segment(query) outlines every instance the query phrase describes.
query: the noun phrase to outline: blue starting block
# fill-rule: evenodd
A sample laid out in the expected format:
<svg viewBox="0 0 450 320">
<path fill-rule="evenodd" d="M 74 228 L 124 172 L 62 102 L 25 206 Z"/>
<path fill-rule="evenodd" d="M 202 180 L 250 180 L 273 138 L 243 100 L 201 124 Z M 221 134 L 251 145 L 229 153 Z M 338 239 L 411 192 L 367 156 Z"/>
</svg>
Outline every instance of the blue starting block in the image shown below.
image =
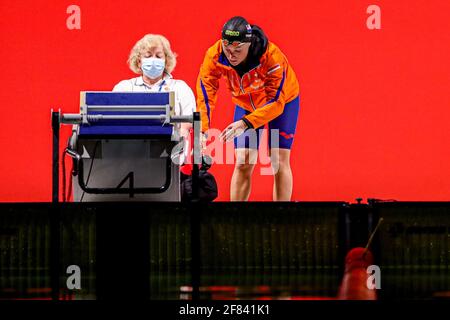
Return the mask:
<svg viewBox="0 0 450 320">
<path fill-rule="evenodd" d="M 90 118 L 96 120 L 89 122 L 85 122 L 80 128 L 79 136 L 88 136 L 92 135 L 111 136 L 119 135 L 123 136 L 138 135 L 146 135 L 151 136 L 156 135 L 165 136 L 173 134 L 173 125 L 166 121 L 163 124 L 160 116 L 168 114 L 173 116 L 173 108 L 174 92 L 154 93 L 127 93 L 105 92 L 82 92 L 80 109 L 84 109 L 87 116 L 86 119 Z M 146 118 L 146 116 L 155 116 L 152 118 Z"/>
</svg>

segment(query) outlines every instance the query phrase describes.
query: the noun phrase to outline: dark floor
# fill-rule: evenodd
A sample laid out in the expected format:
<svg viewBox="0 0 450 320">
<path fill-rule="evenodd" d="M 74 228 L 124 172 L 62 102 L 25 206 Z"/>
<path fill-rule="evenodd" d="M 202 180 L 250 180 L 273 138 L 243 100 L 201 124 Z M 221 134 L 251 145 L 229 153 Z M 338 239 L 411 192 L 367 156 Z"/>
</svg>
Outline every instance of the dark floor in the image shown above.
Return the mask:
<svg viewBox="0 0 450 320">
<path fill-rule="evenodd" d="M 76 264 L 81 270 L 81 290 L 60 289 L 60 299 L 97 299 L 99 285 L 112 296 L 129 298 L 136 294 L 157 300 L 192 299 L 192 276 L 200 276 L 200 299 L 335 299 L 343 274 L 345 253 L 352 247 L 364 245 L 377 219 L 383 216 L 384 222 L 372 245 L 375 261 L 381 270 L 381 289 L 377 291 L 379 300 L 421 299 L 450 299 L 450 203 L 398 203 L 369 207 L 348 207 L 342 203 L 250 204 L 229 204 L 221 203 L 201 208 L 192 216 L 193 208 L 177 204 L 128 205 L 120 204 L 113 211 L 110 205 L 81 204 L 75 205 L 67 204 L 59 208 L 60 243 L 59 260 L 60 288 L 64 288 L 68 276 L 65 267 Z M 0 204 L 0 299 L 49 299 L 51 295 L 51 204 Z M 131 283 L 142 275 L 148 275 L 148 292 L 135 293 Z M 193 237 L 191 230 L 196 230 L 197 237 Z M 111 280 L 100 278 L 106 274 Z"/>
</svg>

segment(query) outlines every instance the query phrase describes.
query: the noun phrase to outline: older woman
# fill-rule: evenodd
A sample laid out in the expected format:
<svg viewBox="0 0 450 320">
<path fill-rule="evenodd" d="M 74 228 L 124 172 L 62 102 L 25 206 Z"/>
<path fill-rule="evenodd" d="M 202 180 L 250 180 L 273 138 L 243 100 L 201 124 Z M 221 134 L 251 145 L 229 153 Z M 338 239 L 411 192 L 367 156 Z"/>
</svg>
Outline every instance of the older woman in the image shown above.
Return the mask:
<svg viewBox="0 0 450 320">
<path fill-rule="evenodd" d="M 171 73 L 174 69 L 176 65 L 176 54 L 172 52 L 169 41 L 164 36 L 155 34 L 147 34 L 135 44 L 130 53 L 128 63 L 131 70 L 140 76 L 130 79 L 121 81 L 114 87 L 113 91 L 124 92 L 153 92 L 174 91 L 176 99 L 175 112 L 178 115 L 190 115 L 196 110 L 196 103 L 194 95 L 191 89 L 184 81 L 173 79 Z M 182 136 L 187 137 L 191 124 L 187 123 L 182 123 L 180 128 Z"/>
</svg>

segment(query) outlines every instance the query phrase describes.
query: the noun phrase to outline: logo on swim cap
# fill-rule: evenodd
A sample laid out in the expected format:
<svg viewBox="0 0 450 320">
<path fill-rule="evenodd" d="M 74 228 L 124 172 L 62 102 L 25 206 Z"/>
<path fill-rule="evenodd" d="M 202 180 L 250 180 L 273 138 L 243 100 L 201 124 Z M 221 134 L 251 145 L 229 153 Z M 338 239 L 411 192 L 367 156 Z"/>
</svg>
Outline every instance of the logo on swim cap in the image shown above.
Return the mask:
<svg viewBox="0 0 450 320">
<path fill-rule="evenodd" d="M 240 35 L 239 31 L 226 30 L 225 33 L 226 35 L 230 36 L 234 36 L 238 37 Z"/>
<path fill-rule="evenodd" d="M 237 16 L 228 20 L 224 25 L 222 29 L 222 38 L 230 41 L 251 42 L 252 38 L 252 27 L 243 17 Z"/>
</svg>

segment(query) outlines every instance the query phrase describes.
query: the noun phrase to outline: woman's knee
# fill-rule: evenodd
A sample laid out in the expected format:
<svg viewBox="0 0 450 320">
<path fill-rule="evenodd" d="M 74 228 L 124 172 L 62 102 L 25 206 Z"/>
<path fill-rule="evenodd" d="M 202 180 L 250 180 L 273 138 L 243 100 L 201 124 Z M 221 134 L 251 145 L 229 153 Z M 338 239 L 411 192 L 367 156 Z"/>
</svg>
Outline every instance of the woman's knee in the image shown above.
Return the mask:
<svg viewBox="0 0 450 320">
<path fill-rule="evenodd" d="M 236 157 L 235 170 L 243 172 L 250 172 L 253 170 L 256 163 L 257 157 L 257 151 L 252 149 L 237 149 L 236 152 Z"/>
<path fill-rule="evenodd" d="M 290 150 L 286 149 L 271 149 L 270 152 L 271 164 L 275 174 L 281 171 L 287 171 L 291 170 L 290 165 Z"/>
<path fill-rule="evenodd" d="M 235 171 L 239 174 L 245 176 L 250 176 L 252 173 L 255 165 L 254 164 L 244 163 L 236 163 L 235 166 Z"/>
</svg>

